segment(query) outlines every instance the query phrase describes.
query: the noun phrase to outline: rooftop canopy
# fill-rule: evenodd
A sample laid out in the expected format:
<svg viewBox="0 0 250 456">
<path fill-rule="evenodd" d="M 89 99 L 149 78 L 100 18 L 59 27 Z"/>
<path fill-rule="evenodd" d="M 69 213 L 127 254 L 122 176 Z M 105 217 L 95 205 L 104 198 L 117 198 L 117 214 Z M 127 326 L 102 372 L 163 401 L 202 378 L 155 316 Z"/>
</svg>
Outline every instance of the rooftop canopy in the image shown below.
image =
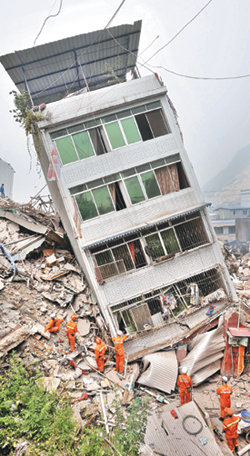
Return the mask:
<svg viewBox="0 0 250 456">
<path fill-rule="evenodd" d="M 69 94 L 85 88 L 91 90 L 125 81 L 127 73 L 135 68 L 141 29 L 141 21 L 136 21 L 133 25 L 126 24 L 68 38 L 8 54 L 0 57 L 0 61 L 20 92 L 28 91 L 35 106 L 43 102 L 48 103 L 59 100 Z"/>
</svg>

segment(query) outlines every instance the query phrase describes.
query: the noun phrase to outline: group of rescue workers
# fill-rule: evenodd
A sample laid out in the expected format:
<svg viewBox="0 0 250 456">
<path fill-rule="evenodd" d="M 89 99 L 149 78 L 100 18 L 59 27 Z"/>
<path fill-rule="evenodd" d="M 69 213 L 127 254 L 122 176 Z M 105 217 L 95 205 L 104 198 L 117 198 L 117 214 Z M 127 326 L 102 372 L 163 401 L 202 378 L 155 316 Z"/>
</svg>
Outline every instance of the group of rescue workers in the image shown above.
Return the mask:
<svg viewBox="0 0 250 456">
<path fill-rule="evenodd" d="M 223 421 L 223 432 L 225 432 L 225 436 L 229 447 L 231 451 L 238 452 L 238 424 L 242 419 L 238 416 L 234 416 L 231 407 L 231 395 L 233 392 L 232 388 L 227 384 L 228 380 L 224 375 L 222 378 L 222 385 L 217 388 L 216 392 L 219 397 L 220 403 L 220 420 Z M 187 373 L 188 369 L 185 367 L 182 368 L 182 373 L 178 376 L 177 385 L 179 389 L 180 401 L 181 405 L 188 402 L 192 399 L 192 381 L 191 377 Z"/>
<path fill-rule="evenodd" d="M 222 385 L 217 388 L 217 395 L 219 395 L 220 405 L 220 420 L 223 421 L 223 430 L 230 450 L 238 452 L 238 424 L 241 419 L 239 416 L 234 416 L 231 408 L 231 395 L 233 391 L 231 387 L 227 383 L 227 377 L 222 377 Z M 187 374 L 188 370 L 185 366 L 182 369 L 182 373 L 178 376 L 177 385 L 179 389 L 180 401 L 180 405 L 189 402 L 192 398 L 192 378 Z M 124 342 L 128 335 L 119 330 L 116 337 L 111 338 L 114 344 L 114 348 L 116 361 L 116 371 L 123 375 L 125 358 L 124 351 Z M 97 368 L 100 372 L 104 371 L 106 347 L 105 343 L 98 337 L 96 337 L 95 356 Z M 77 318 L 77 314 L 73 314 L 66 326 L 66 333 L 72 353 L 75 350 L 76 334 L 78 330 L 76 322 Z M 51 333 L 58 333 L 61 324 L 64 320 L 60 318 L 56 318 L 56 315 L 53 313 L 45 330 Z"/>
<path fill-rule="evenodd" d="M 124 367 L 124 362 L 125 358 L 124 351 L 124 347 L 123 343 L 128 336 L 127 334 L 123 335 L 122 331 L 117 331 L 117 336 L 112 338 L 114 344 L 114 348 L 116 361 L 116 371 L 123 375 Z M 76 334 L 78 330 L 76 322 L 77 318 L 78 318 L 76 314 L 72 314 L 70 320 L 66 326 L 66 333 L 70 346 L 70 350 L 75 352 Z M 96 337 L 95 356 L 97 367 L 100 372 L 104 372 L 104 366 L 106 347 L 105 343 L 98 337 Z M 44 332 L 48 331 L 51 333 L 57 333 L 60 329 L 60 325 L 64 320 L 60 318 L 57 318 L 55 313 L 53 313 L 44 331 Z"/>
</svg>

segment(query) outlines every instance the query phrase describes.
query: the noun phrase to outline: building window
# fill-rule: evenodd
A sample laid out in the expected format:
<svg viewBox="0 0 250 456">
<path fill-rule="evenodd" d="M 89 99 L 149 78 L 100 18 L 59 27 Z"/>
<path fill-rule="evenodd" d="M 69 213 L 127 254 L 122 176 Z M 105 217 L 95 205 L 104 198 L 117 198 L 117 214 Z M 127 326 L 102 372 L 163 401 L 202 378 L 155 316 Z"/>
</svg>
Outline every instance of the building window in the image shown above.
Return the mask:
<svg viewBox="0 0 250 456">
<path fill-rule="evenodd" d="M 112 210 L 119 211 L 124 209 L 132 205 L 173 192 L 181 190 L 189 186 L 184 170 L 180 161 L 171 163 L 171 156 L 164 159 L 158 160 L 155 162 L 147 163 L 143 165 L 90 182 L 87 184 L 79 185 L 70 189 L 71 194 L 74 196 L 83 220 L 85 220 L 105 214 Z M 92 209 L 83 208 L 84 204 L 91 204 Z M 178 154 L 172 157 L 172 162 L 179 158 Z M 87 194 L 86 198 L 81 198 L 80 195 L 85 193 Z M 89 197 L 90 188 L 92 193 Z"/>
<path fill-rule="evenodd" d="M 99 246 L 90 249 L 95 264 L 98 269 L 97 274 L 102 280 L 125 273 L 131 270 L 140 268 L 148 265 L 155 261 L 157 262 L 162 261 L 178 253 L 184 252 L 209 242 L 200 214 L 196 212 L 163 224 L 142 230 L 132 235 L 113 240 Z M 190 236 L 190 230 L 195 232 Z"/>
<path fill-rule="evenodd" d="M 100 155 L 121 147 L 141 141 L 146 141 L 150 139 L 170 133 L 170 129 L 165 119 L 162 111 L 160 102 L 155 102 L 149 104 L 126 110 L 121 112 L 70 127 L 54 132 L 50 133 L 51 138 L 55 143 L 63 165 L 90 157 L 94 155 Z"/>
<path fill-rule="evenodd" d="M 217 234 L 223 234 L 223 227 L 214 227 L 216 235 Z"/>
<path fill-rule="evenodd" d="M 235 232 L 235 226 L 229 226 L 229 234 L 235 234 L 236 230 Z"/>
<path fill-rule="evenodd" d="M 219 288 L 223 288 L 223 284 L 220 272 L 215 268 L 188 278 L 186 280 L 177 282 L 159 289 L 152 290 L 134 298 L 111 307 L 111 311 L 115 319 L 118 329 L 131 333 L 144 330 L 149 326 L 154 327 L 161 326 L 163 322 L 162 314 L 164 310 L 163 303 L 168 309 L 168 321 L 174 321 L 176 316 L 184 310 L 193 305 L 190 292 L 192 283 L 198 286 L 200 298 L 204 297 L 215 291 Z"/>
</svg>

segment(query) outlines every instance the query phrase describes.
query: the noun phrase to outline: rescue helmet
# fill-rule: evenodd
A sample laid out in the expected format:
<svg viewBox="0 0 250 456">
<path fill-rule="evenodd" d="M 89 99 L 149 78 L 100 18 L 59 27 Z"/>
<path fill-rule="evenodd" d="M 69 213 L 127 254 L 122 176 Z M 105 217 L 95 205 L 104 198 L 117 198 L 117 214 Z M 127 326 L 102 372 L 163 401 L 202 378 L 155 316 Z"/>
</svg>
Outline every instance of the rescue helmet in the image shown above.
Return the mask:
<svg viewBox="0 0 250 456">
<path fill-rule="evenodd" d="M 71 314 L 71 319 L 74 320 L 75 320 L 79 317 L 75 314 L 73 314 L 72 316 Z"/>
<path fill-rule="evenodd" d="M 54 313 L 52 313 L 51 316 L 52 319 L 55 319 L 56 318 L 56 314 Z"/>
<path fill-rule="evenodd" d="M 96 343 L 99 344 L 101 343 L 101 339 L 98 337 L 96 337 Z"/>
<path fill-rule="evenodd" d="M 223 382 L 226 383 L 228 382 L 228 378 L 225 376 L 223 376 L 222 379 Z"/>
<path fill-rule="evenodd" d="M 225 412 L 230 416 L 234 415 L 233 414 L 233 412 L 231 408 L 225 408 Z"/>
<path fill-rule="evenodd" d="M 182 368 L 182 373 L 185 374 L 186 374 L 188 369 L 186 368 L 188 367 L 184 366 Z"/>
<path fill-rule="evenodd" d="M 118 336 L 122 336 L 123 334 L 124 333 L 120 330 L 118 330 L 117 333 Z"/>
</svg>

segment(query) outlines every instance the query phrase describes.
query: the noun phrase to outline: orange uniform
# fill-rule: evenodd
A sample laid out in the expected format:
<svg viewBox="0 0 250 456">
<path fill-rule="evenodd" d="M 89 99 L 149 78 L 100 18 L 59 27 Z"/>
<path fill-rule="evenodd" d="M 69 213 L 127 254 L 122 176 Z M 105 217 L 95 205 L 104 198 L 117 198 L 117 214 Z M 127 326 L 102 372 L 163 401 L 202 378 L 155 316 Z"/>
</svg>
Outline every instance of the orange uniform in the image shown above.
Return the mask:
<svg viewBox="0 0 250 456">
<path fill-rule="evenodd" d="M 44 332 L 49 331 L 51 333 L 57 333 L 59 331 L 61 322 L 65 321 L 64 320 L 59 318 L 51 318 L 44 331 Z"/>
<path fill-rule="evenodd" d="M 226 408 L 230 407 L 231 403 L 231 400 L 230 395 L 231 395 L 233 391 L 231 387 L 225 383 L 224 384 L 218 387 L 216 392 L 220 397 L 220 398 L 221 418 L 225 418 L 226 414 L 225 409 Z"/>
<path fill-rule="evenodd" d="M 105 371 L 104 370 L 105 348 L 106 349 L 104 342 L 103 343 L 99 337 L 96 338 L 95 356 L 98 370 L 101 372 Z"/>
<path fill-rule="evenodd" d="M 179 387 L 180 401 L 181 405 L 183 405 L 185 403 L 190 402 L 191 399 L 190 392 L 187 390 L 192 387 L 192 381 L 190 377 L 186 374 L 180 374 L 178 377 L 177 386 Z"/>
<path fill-rule="evenodd" d="M 75 350 L 75 337 L 77 330 L 78 330 L 77 325 L 74 320 L 77 318 L 76 316 L 72 315 L 71 318 L 71 320 L 67 323 L 66 330 L 67 337 L 70 344 L 70 348 L 72 352 L 73 351 Z"/>
<path fill-rule="evenodd" d="M 128 336 L 129 335 L 125 335 L 121 336 L 117 335 L 117 336 L 112 338 L 112 342 L 113 341 L 116 354 L 116 371 L 119 371 L 120 374 L 122 374 L 124 369 L 124 358 L 125 360 L 124 352 L 124 348 L 123 343 Z"/>
<path fill-rule="evenodd" d="M 229 447 L 232 451 L 238 447 L 238 439 L 237 441 L 238 435 L 238 424 L 241 419 L 239 416 L 235 416 L 231 415 L 224 419 L 223 424 L 223 432 L 225 432 L 225 436 Z"/>
</svg>

